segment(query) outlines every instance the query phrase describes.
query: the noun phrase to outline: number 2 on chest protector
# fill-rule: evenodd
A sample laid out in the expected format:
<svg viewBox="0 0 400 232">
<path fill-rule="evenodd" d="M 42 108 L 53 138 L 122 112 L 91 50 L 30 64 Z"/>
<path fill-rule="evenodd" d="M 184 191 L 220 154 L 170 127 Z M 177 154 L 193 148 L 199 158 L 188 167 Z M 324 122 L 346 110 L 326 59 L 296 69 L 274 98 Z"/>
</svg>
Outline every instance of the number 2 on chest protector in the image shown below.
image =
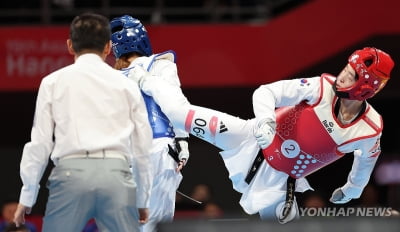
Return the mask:
<svg viewBox="0 0 400 232">
<path fill-rule="evenodd" d="M 288 158 L 293 158 L 299 155 L 300 151 L 300 147 L 298 143 L 296 141 L 292 140 L 289 139 L 284 141 L 281 146 L 281 151 L 284 156 Z"/>
</svg>

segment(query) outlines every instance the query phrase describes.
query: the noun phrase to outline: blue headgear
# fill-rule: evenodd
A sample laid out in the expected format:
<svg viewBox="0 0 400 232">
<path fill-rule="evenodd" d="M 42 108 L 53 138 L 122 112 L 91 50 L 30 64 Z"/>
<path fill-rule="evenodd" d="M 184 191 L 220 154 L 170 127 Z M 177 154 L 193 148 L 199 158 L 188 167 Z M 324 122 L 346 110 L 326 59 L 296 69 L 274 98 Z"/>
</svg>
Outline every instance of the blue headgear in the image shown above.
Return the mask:
<svg viewBox="0 0 400 232">
<path fill-rule="evenodd" d="M 112 46 L 113 52 L 116 58 L 128 53 L 136 52 L 142 55 L 148 56 L 152 55 L 152 49 L 148 35 L 146 30 L 142 23 L 139 20 L 128 15 L 123 16 L 112 19 L 110 23 L 111 27 L 112 35 L 111 34 Z"/>
</svg>

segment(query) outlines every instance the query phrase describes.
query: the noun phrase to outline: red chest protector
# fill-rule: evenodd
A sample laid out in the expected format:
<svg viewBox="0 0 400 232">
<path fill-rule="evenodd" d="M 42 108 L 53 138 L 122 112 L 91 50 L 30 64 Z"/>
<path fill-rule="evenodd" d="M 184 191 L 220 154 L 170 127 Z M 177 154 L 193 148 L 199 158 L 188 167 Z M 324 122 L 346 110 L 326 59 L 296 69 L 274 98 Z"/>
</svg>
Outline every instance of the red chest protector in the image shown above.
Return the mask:
<svg viewBox="0 0 400 232">
<path fill-rule="evenodd" d="M 382 128 L 378 126 L 371 127 L 367 112 L 349 125 L 345 126 L 339 124 L 333 112 L 335 96 L 328 78 L 321 77 L 322 84 L 320 100 L 314 105 L 309 105 L 304 102 L 294 107 L 285 107 L 279 108 L 276 112 L 276 121 L 277 125 L 275 138 L 270 146 L 263 150 L 264 158 L 273 168 L 286 173 L 290 176 L 297 179 L 308 175 L 333 162 L 345 155 L 337 150 L 340 145 L 359 140 L 371 134 L 375 135 L 380 132 Z"/>
<path fill-rule="evenodd" d="M 323 124 L 319 120 L 313 109 L 303 102 L 295 107 L 286 107 L 278 109 L 276 113 L 277 121 L 277 126 L 276 135 L 271 145 L 263 150 L 264 157 L 269 164 L 276 169 L 284 172 L 294 178 L 298 178 L 306 176 L 331 163 L 340 158 L 342 154 L 336 151 L 337 145 L 326 131 Z"/>
</svg>

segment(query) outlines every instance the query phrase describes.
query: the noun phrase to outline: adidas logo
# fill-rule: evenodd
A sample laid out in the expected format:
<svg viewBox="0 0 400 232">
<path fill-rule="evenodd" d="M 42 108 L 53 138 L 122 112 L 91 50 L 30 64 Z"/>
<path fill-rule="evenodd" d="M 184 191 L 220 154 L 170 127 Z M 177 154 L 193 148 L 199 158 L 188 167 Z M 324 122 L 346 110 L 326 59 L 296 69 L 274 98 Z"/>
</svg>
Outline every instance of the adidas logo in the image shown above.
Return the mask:
<svg viewBox="0 0 400 232">
<path fill-rule="evenodd" d="M 222 133 L 228 131 L 228 129 L 222 121 L 220 123 L 219 133 Z"/>
</svg>

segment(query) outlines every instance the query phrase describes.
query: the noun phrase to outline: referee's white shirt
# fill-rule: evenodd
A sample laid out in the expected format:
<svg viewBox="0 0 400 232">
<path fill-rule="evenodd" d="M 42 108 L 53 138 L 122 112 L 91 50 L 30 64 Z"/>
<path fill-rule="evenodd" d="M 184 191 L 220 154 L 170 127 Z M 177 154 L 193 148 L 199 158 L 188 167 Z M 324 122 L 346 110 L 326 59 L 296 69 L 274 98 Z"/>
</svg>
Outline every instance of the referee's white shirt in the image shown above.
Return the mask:
<svg viewBox="0 0 400 232">
<path fill-rule="evenodd" d="M 46 76 L 41 82 L 37 97 L 35 113 L 31 135 L 31 141 L 25 144 L 20 167 L 20 173 L 23 184 L 20 197 L 20 204 L 30 207 L 35 204 L 40 186 L 39 184 L 50 157 L 56 163 L 57 159 L 67 155 L 107 149 L 120 152 L 126 155 L 128 160 L 134 165 L 134 176 L 139 177 L 141 181 L 138 185 L 138 208 L 148 207 L 151 182 L 151 176 L 149 151 L 152 139 L 152 135 L 143 98 L 137 85 L 106 63 L 97 54 L 83 54 L 76 59 L 75 63 L 60 69 Z"/>
</svg>

